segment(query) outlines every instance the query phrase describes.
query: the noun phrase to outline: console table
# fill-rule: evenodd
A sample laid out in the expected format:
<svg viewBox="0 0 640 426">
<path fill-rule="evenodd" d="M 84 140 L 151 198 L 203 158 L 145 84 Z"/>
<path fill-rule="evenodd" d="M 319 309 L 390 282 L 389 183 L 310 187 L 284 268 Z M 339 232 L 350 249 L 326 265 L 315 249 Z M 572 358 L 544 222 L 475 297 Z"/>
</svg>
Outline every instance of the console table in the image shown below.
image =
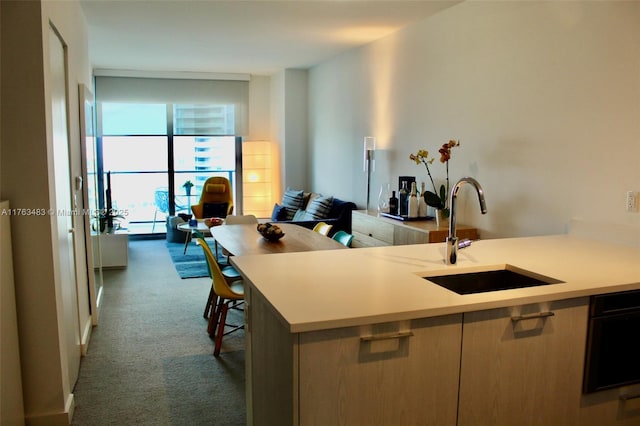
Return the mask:
<svg viewBox="0 0 640 426">
<path fill-rule="evenodd" d="M 414 221 L 401 221 L 379 216 L 376 212 L 368 212 L 364 210 L 353 210 L 352 215 L 352 230 L 354 237 L 351 247 L 366 247 L 431 243 L 444 242 L 448 234 L 448 221 L 438 227 L 434 220 Z M 466 225 L 457 224 L 457 238 L 474 240 L 479 238 L 477 229 Z"/>
<path fill-rule="evenodd" d="M 101 233 L 100 235 L 92 234 L 92 246 L 94 247 L 93 254 L 94 267 L 111 268 L 126 268 L 128 263 L 128 230 L 119 230 L 112 233 Z M 98 243 L 101 250 L 98 250 Z"/>
</svg>

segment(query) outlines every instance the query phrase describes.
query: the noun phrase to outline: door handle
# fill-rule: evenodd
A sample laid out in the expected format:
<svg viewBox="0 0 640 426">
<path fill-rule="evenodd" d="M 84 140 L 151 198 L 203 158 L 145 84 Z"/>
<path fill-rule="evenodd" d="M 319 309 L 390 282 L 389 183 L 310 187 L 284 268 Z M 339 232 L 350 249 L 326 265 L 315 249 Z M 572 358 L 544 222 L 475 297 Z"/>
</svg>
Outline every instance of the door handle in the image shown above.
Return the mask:
<svg viewBox="0 0 640 426">
<path fill-rule="evenodd" d="M 516 322 L 529 319 L 533 319 L 550 317 L 555 315 L 554 312 L 548 311 L 547 312 L 543 312 L 531 314 L 522 315 L 516 316 L 512 316 L 511 319 L 512 322 Z"/>
<path fill-rule="evenodd" d="M 382 334 L 362 337 L 359 339 L 363 342 L 367 342 L 383 340 L 387 340 L 405 338 L 410 337 L 414 335 L 412 331 L 405 331 L 407 332 L 402 332 Z"/>
<path fill-rule="evenodd" d="M 619 396 L 619 399 L 623 401 L 626 401 L 640 398 L 640 393 L 636 394 L 624 394 Z"/>
</svg>

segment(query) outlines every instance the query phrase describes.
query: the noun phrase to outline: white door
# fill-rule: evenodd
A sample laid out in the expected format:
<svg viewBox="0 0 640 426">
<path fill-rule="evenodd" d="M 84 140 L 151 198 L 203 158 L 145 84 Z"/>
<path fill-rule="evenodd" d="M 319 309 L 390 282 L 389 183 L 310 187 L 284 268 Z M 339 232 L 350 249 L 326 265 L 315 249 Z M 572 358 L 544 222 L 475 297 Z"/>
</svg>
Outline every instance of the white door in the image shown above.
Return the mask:
<svg viewBox="0 0 640 426">
<path fill-rule="evenodd" d="M 50 27 L 50 55 L 52 123 L 55 195 L 55 204 L 56 212 L 54 216 L 57 224 L 54 242 L 57 246 L 61 284 L 64 332 L 69 384 L 72 390 L 78 376 L 81 353 L 77 293 L 75 271 L 74 239 L 72 218 L 72 214 L 63 214 L 73 210 L 70 174 L 67 117 L 68 106 L 66 80 L 66 54 L 63 42 L 54 30 Z"/>
</svg>

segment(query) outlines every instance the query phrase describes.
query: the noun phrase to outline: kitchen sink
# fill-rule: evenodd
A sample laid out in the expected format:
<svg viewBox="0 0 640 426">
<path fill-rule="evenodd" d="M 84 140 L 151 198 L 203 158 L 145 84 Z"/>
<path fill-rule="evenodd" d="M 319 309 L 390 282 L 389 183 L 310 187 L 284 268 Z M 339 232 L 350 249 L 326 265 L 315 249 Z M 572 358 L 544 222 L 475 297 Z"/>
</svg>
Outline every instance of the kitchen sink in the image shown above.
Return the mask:
<svg viewBox="0 0 640 426">
<path fill-rule="evenodd" d="M 562 281 L 548 277 L 507 264 L 486 268 L 488 269 L 461 272 L 435 273 L 437 274 L 422 277 L 425 279 L 461 295 L 504 290 L 546 285 L 563 283 Z"/>
</svg>

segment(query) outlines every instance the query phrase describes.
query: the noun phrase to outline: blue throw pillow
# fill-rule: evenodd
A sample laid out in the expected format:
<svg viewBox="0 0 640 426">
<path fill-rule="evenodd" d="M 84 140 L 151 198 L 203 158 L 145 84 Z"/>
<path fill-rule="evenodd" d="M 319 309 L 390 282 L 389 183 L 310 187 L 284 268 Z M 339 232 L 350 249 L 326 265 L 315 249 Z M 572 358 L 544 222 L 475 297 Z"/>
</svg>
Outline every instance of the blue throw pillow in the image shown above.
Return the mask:
<svg viewBox="0 0 640 426">
<path fill-rule="evenodd" d="M 280 205 L 276 203 L 274 206 L 271 217 L 271 221 L 281 221 L 286 220 L 287 215 L 287 211 L 285 207 Z"/>
<path fill-rule="evenodd" d="M 333 196 L 317 196 L 311 201 L 307 207 L 306 212 L 306 220 L 319 220 L 323 219 L 328 218 L 330 213 L 333 202 Z"/>
</svg>

